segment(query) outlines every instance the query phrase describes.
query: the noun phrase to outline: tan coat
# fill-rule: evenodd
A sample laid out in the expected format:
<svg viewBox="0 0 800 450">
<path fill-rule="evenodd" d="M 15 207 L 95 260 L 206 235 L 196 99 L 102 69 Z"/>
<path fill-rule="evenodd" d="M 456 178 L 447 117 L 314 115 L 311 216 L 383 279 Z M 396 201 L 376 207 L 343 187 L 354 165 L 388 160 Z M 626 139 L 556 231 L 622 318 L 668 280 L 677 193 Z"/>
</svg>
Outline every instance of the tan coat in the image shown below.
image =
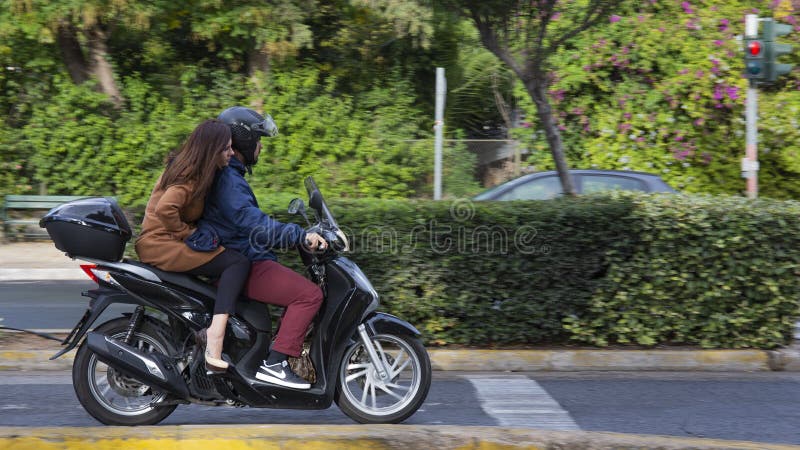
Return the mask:
<svg viewBox="0 0 800 450">
<path fill-rule="evenodd" d="M 198 252 L 188 247 L 183 240 L 195 231 L 194 223 L 202 216 L 204 199 L 200 198 L 190 202 L 193 184 L 172 185 L 165 190 L 158 190 L 159 178 L 147 204 L 141 232 L 135 243 L 135 249 L 141 261 L 166 271 L 182 272 L 196 268 L 210 261 L 224 250 L 221 246 L 211 252 Z"/>
</svg>

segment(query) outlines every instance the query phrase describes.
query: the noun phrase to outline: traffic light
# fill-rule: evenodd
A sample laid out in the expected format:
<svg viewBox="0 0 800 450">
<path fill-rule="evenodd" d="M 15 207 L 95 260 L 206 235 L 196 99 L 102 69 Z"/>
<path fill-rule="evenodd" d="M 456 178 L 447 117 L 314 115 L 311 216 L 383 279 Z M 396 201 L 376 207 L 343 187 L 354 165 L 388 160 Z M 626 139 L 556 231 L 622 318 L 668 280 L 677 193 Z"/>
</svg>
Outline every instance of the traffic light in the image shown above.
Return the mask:
<svg viewBox="0 0 800 450">
<path fill-rule="evenodd" d="M 767 74 L 764 41 L 760 37 L 745 39 L 745 78 L 756 81 L 762 81 L 766 79 Z"/>
<path fill-rule="evenodd" d="M 787 74 L 791 72 L 794 65 L 778 63 L 777 58 L 783 55 L 792 53 L 792 46 L 787 44 L 782 44 L 775 42 L 776 38 L 789 34 L 793 31 L 793 26 L 775 22 L 771 19 L 763 19 L 764 25 L 764 32 L 763 36 L 765 47 L 763 51 L 766 59 L 766 70 L 765 79 L 769 82 L 775 82 L 779 76 Z"/>
</svg>

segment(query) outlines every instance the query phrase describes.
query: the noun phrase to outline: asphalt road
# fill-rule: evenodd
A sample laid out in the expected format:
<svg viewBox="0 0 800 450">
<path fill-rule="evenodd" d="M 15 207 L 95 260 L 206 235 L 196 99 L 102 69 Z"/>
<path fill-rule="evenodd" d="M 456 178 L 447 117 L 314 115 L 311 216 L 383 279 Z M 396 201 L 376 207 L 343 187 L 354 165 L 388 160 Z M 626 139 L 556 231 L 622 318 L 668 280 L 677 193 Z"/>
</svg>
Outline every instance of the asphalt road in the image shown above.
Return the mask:
<svg viewBox="0 0 800 450">
<path fill-rule="evenodd" d="M 781 443 L 800 444 L 800 373 L 641 373 L 461 373 L 437 372 L 427 402 L 407 423 L 422 424 L 506 426 L 685 436 Z M 0 426 L 94 426 L 99 424 L 83 410 L 76 398 L 67 373 L 0 372 Z M 95 285 L 88 281 L 0 282 L 0 324 L 11 327 L 33 329 L 71 329 L 85 311 L 89 300 L 79 294 Z M 295 411 L 228 408 L 191 405 L 179 407 L 163 424 L 245 424 L 280 423 L 303 424 L 349 424 L 353 422 L 335 407 L 322 411 Z M 110 318 L 131 307 L 118 306 L 106 312 L 103 318 Z"/>
<path fill-rule="evenodd" d="M 48 329 L 71 330 L 83 315 L 88 306 L 89 298 L 81 296 L 81 292 L 97 287 L 87 277 L 87 281 L 12 281 L 0 282 L 0 316 L 3 320 L 0 325 L 16 328 L 29 329 Z M 114 317 L 119 316 L 122 311 L 130 311 L 134 308 L 129 305 L 112 305 L 101 316 L 97 324 Z"/>
<path fill-rule="evenodd" d="M 418 424 L 509 426 L 551 429 L 565 429 L 712 438 L 775 443 L 800 444 L 800 374 L 778 372 L 746 374 L 649 373 L 555 373 L 545 374 L 451 373 L 437 372 L 427 402 L 405 423 Z M 83 411 L 74 394 L 68 373 L 36 373 L 0 372 L 0 426 L 96 426 L 100 424 Z M 320 411 L 276 410 L 185 405 L 178 408 L 163 424 L 347 424 L 354 423 L 335 407 Z M 493 389 L 498 389 L 492 396 L 486 396 Z"/>
</svg>

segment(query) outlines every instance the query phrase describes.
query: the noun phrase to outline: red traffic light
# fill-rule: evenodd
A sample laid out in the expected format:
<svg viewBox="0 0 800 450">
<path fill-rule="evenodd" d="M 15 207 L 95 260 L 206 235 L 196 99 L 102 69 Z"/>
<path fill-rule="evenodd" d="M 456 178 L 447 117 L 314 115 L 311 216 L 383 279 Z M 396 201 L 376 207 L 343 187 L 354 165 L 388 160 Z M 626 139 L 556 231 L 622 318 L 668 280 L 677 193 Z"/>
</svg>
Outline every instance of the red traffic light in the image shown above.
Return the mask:
<svg viewBox="0 0 800 450">
<path fill-rule="evenodd" d="M 762 46 L 760 41 L 750 41 L 747 45 L 747 50 L 749 55 L 752 56 L 758 56 L 761 52 L 761 50 Z"/>
</svg>

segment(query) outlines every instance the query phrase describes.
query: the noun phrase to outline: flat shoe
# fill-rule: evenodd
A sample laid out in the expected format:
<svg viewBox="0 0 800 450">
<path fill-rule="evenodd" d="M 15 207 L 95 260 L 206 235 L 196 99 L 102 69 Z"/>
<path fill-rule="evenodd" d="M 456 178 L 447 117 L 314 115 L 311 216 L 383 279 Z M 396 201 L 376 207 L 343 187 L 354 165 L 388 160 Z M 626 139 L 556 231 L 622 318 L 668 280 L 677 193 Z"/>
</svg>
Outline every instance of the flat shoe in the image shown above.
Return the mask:
<svg viewBox="0 0 800 450">
<path fill-rule="evenodd" d="M 222 373 L 226 372 L 229 367 L 229 363 L 221 359 L 211 357 L 207 350 L 204 354 L 205 360 L 205 367 L 209 372 L 216 373 Z"/>
<path fill-rule="evenodd" d="M 195 341 L 199 351 L 203 353 L 205 360 L 205 368 L 209 374 L 214 374 L 225 373 L 229 367 L 229 363 L 221 359 L 213 358 L 208 352 L 207 347 L 207 328 L 204 328 L 196 332 L 195 337 Z"/>
</svg>

